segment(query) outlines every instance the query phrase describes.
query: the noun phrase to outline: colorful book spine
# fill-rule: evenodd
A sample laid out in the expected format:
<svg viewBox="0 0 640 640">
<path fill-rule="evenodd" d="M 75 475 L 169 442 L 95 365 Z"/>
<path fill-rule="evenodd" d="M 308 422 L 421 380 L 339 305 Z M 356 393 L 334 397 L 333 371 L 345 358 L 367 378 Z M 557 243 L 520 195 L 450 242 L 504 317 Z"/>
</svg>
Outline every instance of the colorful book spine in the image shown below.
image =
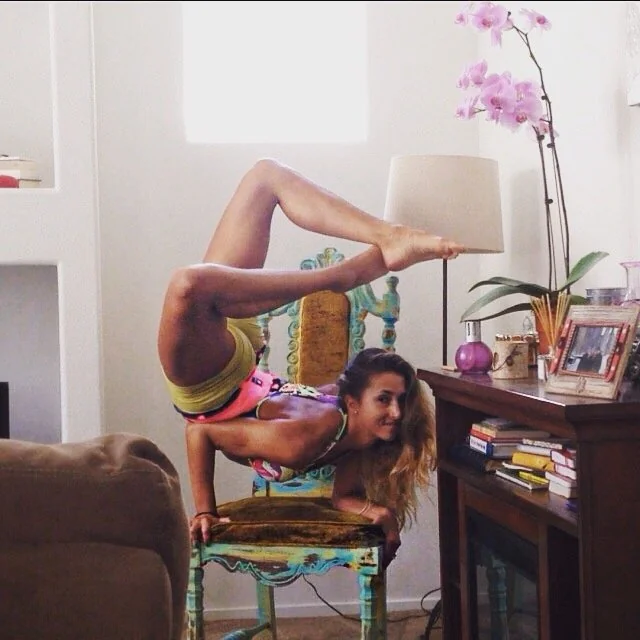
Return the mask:
<svg viewBox="0 0 640 640">
<path fill-rule="evenodd" d="M 541 455 L 524 452 L 515 450 L 511 460 L 512 463 L 539 469 L 549 470 L 553 470 L 553 463 L 550 457 Z"/>
<path fill-rule="evenodd" d="M 559 451 L 551 451 L 551 457 L 552 461 L 563 465 L 573 469 L 577 469 L 577 463 L 576 454 L 575 450 L 571 449 L 564 449 Z"/>
<path fill-rule="evenodd" d="M 496 469 L 495 474 L 496 476 L 532 491 L 537 490 L 543 490 L 547 488 L 547 484 L 541 484 L 537 481 L 531 481 L 523 478 L 517 473 L 513 473 L 506 469 Z"/>
<path fill-rule="evenodd" d="M 515 443 L 503 444 L 486 441 L 471 435 L 468 436 L 468 445 L 473 449 L 493 458 L 510 458 L 517 446 Z"/>
</svg>

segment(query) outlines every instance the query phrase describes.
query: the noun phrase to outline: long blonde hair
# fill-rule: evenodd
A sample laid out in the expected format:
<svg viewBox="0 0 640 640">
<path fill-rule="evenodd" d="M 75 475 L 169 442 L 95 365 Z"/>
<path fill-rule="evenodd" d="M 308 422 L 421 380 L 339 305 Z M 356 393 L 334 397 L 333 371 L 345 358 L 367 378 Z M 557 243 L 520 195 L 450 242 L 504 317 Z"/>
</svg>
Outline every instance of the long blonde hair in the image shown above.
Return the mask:
<svg viewBox="0 0 640 640">
<path fill-rule="evenodd" d="M 387 507 L 395 512 L 401 528 L 415 522 L 418 504 L 418 490 L 424 490 L 428 487 L 431 473 L 435 467 L 435 442 L 433 413 L 422 385 L 417 378 L 415 370 L 407 361 L 396 353 L 377 348 L 368 348 L 359 352 L 350 363 L 338 380 L 339 395 L 343 402 L 346 395 L 359 399 L 369 384 L 371 376 L 383 372 L 395 372 L 405 379 L 406 394 L 399 436 L 392 442 L 379 441 L 360 455 L 361 475 L 366 496 L 374 502 Z"/>
</svg>

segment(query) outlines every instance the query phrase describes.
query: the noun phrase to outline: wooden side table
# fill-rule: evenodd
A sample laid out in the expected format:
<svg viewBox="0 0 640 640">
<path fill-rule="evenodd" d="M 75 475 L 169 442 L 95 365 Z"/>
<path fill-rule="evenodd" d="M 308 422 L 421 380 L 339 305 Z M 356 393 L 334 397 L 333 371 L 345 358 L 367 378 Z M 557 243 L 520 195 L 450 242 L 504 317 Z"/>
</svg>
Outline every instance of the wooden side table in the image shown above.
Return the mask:
<svg viewBox="0 0 640 640">
<path fill-rule="evenodd" d="M 614 401 L 546 394 L 542 383 L 534 378 L 519 380 L 494 380 L 489 376 L 475 376 L 427 369 L 418 371 L 419 378 L 428 384 L 435 396 L 438 457 L 438 507 L 444 640 L 473 640 L 477 630 L 469 541 L 469 511 L 476 513 L 535 546 L 537 562 L 538 627 L 540 640 L 637 640 L 640 636 L 640 389 L 631 387 L 623 388 L 621 399 Z M 579 511 L 568 510 L 565 498 L 543 491 L 529 491 L 487 473 L 477 472 L 448 458 L 447 453 L 454 444 L 463 442 L 473 422 L 488 414 L 503 417 L 574 440 L 578 455 Z"/>
</svg>

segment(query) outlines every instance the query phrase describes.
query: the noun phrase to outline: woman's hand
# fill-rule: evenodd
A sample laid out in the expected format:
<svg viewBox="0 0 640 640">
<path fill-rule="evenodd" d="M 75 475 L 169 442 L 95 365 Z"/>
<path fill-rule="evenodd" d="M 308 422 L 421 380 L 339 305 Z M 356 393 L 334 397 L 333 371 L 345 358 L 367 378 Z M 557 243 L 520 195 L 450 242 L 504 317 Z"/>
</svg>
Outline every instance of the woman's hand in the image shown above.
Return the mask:
<svg viewBox="0 0 640 640">
<path fill-rule="evenodd" d="M 203 512 L 195 515 L 191 520 L 189 525 L 192 544 L 198 541 L 201 541 L 207 544 L 211 537 L 211 529 L 217 524 L 222 524 L 229 523 L 230 519 L 227 517 L 221 517 L 211 512 Z"/>
<path fill-rule="evenodd" d="M 372 518 L 372 522 L 382 528 L 385 535 L 385 543 L 383 555 L 383 566 L 385 570 L 392 560 L 396 557 L 397 551 L 401 544 L 400 536 L 397 517 L 391 509 L 379 506 L 373 506 L 366 515 Z"/>
</svg>

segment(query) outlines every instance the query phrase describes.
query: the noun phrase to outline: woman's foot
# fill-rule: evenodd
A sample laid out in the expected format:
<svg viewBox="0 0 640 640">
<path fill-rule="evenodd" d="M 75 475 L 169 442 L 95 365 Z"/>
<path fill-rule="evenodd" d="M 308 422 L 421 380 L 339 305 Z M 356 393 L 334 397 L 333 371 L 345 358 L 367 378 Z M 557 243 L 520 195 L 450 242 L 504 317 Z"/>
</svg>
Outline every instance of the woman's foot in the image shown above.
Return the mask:
<svg viewBox="0 0 640 640">
<path fill-rule="evenodd" d="M 391 231 L 379 245 L 386 265 L 389 271 L 400 271 L 416 263 L 436 259 L 453 259 L 464 251 L 464 247 L 457 242 L 431 234 L 427 232 L 402 225 L 392 225 Z"/>
</svg>

